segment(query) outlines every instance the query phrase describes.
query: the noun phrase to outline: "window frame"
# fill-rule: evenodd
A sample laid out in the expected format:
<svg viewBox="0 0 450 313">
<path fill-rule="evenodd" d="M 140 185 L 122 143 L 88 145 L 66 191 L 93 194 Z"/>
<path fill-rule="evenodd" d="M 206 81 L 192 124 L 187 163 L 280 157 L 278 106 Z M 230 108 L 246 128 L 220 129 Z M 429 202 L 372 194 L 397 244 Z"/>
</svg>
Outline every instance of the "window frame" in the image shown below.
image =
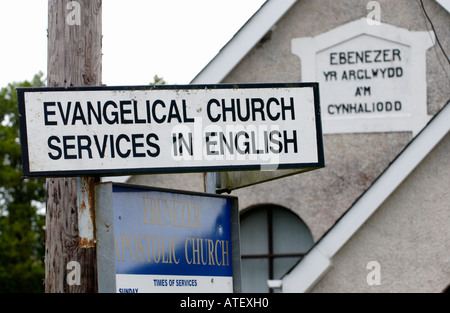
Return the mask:
<svg viewBox="0 0 450 313">
<path fill-rule="evenodd" d="M 274 279 L 274 259 L 277 258 L 298 257 L 300 261 L 306 253 L 273 253 L 273 211 L 276 209 L 280 209 L 289 211 L 294 215 L 296 214 L 284 207 L 278 205 L 268 204 L 267 205 L 263 205 L 252 208 L 241 213 L 241 219 L 245 218 L 246 215 L 250 215 L 255 210 L 266 210 L 267 228 L 267 233 L 268 253 L 256 254 L 241 254 L 241 259 L 268 259 L 268 270 L 269 280 Z M 269 293 L 274 293 L 273 288 L 268 287 L 269 289 Z"/>
</svg>

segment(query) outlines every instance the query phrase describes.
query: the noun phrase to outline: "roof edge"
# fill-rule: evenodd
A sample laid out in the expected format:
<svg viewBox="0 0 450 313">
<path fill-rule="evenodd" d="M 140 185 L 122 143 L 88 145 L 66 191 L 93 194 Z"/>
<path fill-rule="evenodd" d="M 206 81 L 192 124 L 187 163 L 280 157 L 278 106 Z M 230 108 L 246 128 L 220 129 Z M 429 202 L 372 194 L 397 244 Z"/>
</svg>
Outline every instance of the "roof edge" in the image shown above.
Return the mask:
<svg viewBox="0 0 450 313">
<path fill-rule="evenodd" d="M 436 0 L 436 2 L 448 12 L 450 13 L 450 2 L 449 2 L 445 0 Z"/>
<path fill-rule="evenodd" d="M 404 149 L 388 167 L 321 238 L 308 252 L 296 266 L 282 278 L 283 292 L 307 292 L 315 285 L 331 266 L 333 257 L 406 178 L 447 134 L 450 129 L 450 101 L 432 119 L 427 125 Z"/>
<path fill-rule="evenodd" d="M 226 76 L 242 59 L 259 41 L 279 20 L 291 7 L 298 0 L 267 0 L 261 7 L 240 29 L 219 52 L 194 78 L 190 84 L 213 84 L 220 83 Z"/>
</svg>

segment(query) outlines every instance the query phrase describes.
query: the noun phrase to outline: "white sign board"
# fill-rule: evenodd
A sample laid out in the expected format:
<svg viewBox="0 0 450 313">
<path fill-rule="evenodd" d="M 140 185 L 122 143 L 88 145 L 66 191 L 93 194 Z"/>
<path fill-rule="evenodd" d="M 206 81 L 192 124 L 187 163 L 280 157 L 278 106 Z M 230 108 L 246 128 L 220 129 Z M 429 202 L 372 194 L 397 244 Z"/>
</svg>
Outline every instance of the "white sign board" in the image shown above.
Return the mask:
<svg viewBox="0 0 450 313">
<path fill-rule="evenodd" d="M 121 175 L 120 174 L 246 170 L 324 167 L 318 87 L 317 83 L 293 84 L 216 85 L 164 86 L 44 88 L 18 88 L 23 164 L 23 176 Z"/>
<path fill-rule="evenodd" d="M 312 38 L 296 38 L 292 40 L 292 53 L 300 57 L 302 81 L 319 81 L 321 98 L 323 129 L 324 133 L 388 132 L 393 131 L 411 131 L 416 135 L 431 118 L 427 115 L 426 82 L 426 52 L 434 43 L 432 33 L 410 31 L 385 24 L 371 26 L 364 18 L 336 28 L 330 31 Z"/>
</svg>

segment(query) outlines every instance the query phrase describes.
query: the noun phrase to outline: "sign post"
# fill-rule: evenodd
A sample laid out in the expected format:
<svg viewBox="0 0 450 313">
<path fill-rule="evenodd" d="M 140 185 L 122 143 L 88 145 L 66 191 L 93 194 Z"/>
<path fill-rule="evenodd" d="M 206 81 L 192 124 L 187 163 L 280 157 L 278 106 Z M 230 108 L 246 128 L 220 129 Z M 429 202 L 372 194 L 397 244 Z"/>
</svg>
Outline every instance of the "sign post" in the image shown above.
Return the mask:
<svg viewBox="0 0 450 313">
<path fill-rule="evenodd" d="M 57 178 L 48 178 L 46 182 L 47 195 L 46 208 L 45 292 L 96 292 L 97 288 L 96 271 L 96 253 L 92 229 L 88 228 L 94 217 L 91 213 L 90 200 L 93 196 L 90 192 L 93 188 L 95 178 L 89 177 L 74 178 L 61 176 Z M 101 85 L 101 74 L 102 4 L 100 0 L 80 0 L 76 1 L 60 0 L 48 0 L 48 25 L 47 86 L 57 87 L 78 86 L 90 86 Z M 70 273 L 78 273 L 82 284 L 68 279 Z M 35 130 L 30 135 L 29 141 L 41 130 Z M 24 158 L 24 143 L 21 138 L 22 154 Z M 70 267 L 77 263 L 79 267 Z"/>
<path fill-rule="evenodd" d="M 241 292 L 240 273 L 239 224 L 237 198 L 233 197 L 134 186 L 119 184 L 106 183 L 97 185 L 96 196 L 96 226 L 98 242 L 98 254 L 99 292 L 135 293 L 140 292 L 185 292 L 189 293 Z"/>
</svg>

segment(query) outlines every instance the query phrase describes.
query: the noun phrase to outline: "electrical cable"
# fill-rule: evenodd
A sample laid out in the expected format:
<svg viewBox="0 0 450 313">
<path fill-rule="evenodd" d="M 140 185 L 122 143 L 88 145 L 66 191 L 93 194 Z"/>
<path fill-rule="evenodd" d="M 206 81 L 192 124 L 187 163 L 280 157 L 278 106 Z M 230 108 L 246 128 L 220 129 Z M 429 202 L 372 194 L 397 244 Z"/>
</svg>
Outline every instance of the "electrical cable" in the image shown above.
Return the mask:
<svg viewBox="0 0 450 313">
<path fill-rule="evenodd" d="M 433 32 L 435 36 L 436 40 L 448 63 L 450 63 L 450 60 L 440 42 L 439 38 L 432 22 L 424 6 L 423 1 L 424 0 L 419 0 L 420 4 L 425 15 L 431 26 Z"/>
</svg>

